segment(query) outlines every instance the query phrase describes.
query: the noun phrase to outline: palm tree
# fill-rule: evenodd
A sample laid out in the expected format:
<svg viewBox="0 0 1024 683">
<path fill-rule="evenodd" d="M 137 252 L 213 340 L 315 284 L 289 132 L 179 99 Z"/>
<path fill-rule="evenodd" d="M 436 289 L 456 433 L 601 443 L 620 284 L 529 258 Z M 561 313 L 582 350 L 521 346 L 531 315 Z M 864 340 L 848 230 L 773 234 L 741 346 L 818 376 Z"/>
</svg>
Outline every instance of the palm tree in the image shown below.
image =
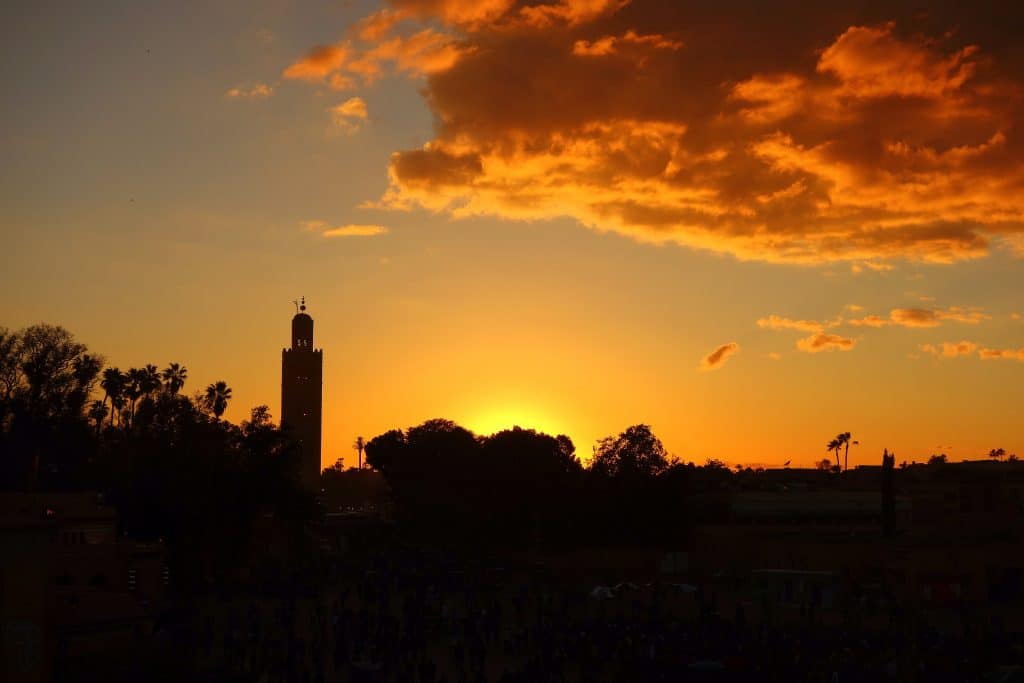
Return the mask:
<svg viewBox="0 0 1024 683">
<path fill-rule="evenodd" d="M 231 390 L 227 385 L 225 381 L 221 380 L 211 384 L 206 388 L 205 399 L 207 405 L 213 413 L 218 421 L 225 411 L 228 403 L 231 397 Z"/>
<path fill-rule="evenodd" d="M 129 427 L 134 420 L 135 408 L 137 400 L 143 395 L 143 388 L 146 384 L 148 380 L 146 370 L 141 368 L 130 368 L 125 375 L 127 377 L 124 390 L 124 394 L 128 401 L 128 405 Z"/>
<path fill-rule="evenodd" d="M 837 438 L 831 440 L 827 445 L 827 450 L 830 452 L 834 451 L 836 456 L 836 469 L 838 470 L 840 467 L 839 453 L 843 445 L 841 441 Z"/>
<path fill-rule="evenodd" d="M 170 363 L 162 372 L 162 377 L 166 390 L 172 395 L 176 395 L 182 388 L 187 378 L 187 368 L 177 363 Z"/>
<path fill-rule="evenodd" d="M 837 438 L 841 441 L 845 448 L 844 455 L 844 470 L 848 470 L 848 453 L 850 445 L 859 445 L 859 441 L 851 441 L 851 432 L 846 432 L 839 435 Z"/>
<path fill-rule="evenodd" d="M 109 412 L 104 399 L 103 401 L 97 400 L 92 401 L 89 408 L 88 413 L 89 418 L 95 422 L 97 435 L 99 435 L 103 421 Z"/>
<path fill-rule="evenodd" d="M 1005 449 L 1001 448 L 997 448 L 995 449 L 991 449 L 988 455 L 989 457 L 995 459 L 993 460 L 998 460 L 1007 454 L 1006 453 Z"/>
<path fill-rule="evenodd" d="M 140 374 L 140 388 L 143 395 L 149 395 L 155 392 L 161 388 L 161 375 L 157 367 L 152 364 L 147 364 L 142 370 Z"/>
<path fill-rule="evenodd" d="M 353 449 L 357 450 L 358 454 L 358 469 L 362 469 L 362 457 L 365 447 L 365 442 L 364 437 L 358 435 L 353 444 Z"/>
<path fill-rule="evenodd" d="M 103 401 L 105 403 L 109 397 L 111 402 L 110 421 L 111 426 L 113 426 L 115 415 L 119 413 L 124 403 L 123 399 L 125 387 L 127 380 L 126 376 L 117 367 L 111 367 L 104 370 L 100 384 L 105 393 Z"/>
</svg>

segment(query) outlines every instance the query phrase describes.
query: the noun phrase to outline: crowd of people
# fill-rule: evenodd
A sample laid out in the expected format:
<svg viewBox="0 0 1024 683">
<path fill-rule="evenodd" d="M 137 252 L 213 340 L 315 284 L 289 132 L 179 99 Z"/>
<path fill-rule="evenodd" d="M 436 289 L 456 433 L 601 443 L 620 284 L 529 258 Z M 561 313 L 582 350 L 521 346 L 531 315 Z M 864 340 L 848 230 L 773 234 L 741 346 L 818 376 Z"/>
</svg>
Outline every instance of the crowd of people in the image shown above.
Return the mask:
<svg viewBox="0 0 1024 683">
<path fill-rule="evenodd" d="M 318 594 L 211 600 L 190 610 L 189 651 L 196 652 L 194 675 L 210 680 L 321 681 L 368 681 L 502 683 L 558 681 L 938 681 L 1013 680 L 1001 666 L 1022 659 L 1021 645 L 994 623 L 966 624 L 961 628 L 941 633 L 905 611 L 885 628 L 871 628 L 803 610 L 790 620 L 739 602 L 726 615 L 710 589 L 681 590 L 669 583 L 623 584 L 610 595 L 596 595 L 587 582 L 506 569 L 464 570 L 449 566 L 397 568 L 393 565 L 347 573 L 330 589 Z"/>
</svg>

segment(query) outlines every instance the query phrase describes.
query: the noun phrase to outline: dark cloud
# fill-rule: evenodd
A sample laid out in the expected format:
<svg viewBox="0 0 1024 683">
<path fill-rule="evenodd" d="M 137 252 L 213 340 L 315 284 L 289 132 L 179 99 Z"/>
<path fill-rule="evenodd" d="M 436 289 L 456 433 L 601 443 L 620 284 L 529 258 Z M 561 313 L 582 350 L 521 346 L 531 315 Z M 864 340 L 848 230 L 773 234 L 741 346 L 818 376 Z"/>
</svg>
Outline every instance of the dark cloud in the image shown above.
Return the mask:
<svg viewBox="0 0 1024 683">
<path fill-rule="evenodd" d="M 713 370 L 719 368 L 727 361 L 729 357 L 739 352 L 739 345 L 734 342 L 721 345 L 709 354 L 705 356 L 700 365 L 700 369 L 705 370 Z"/>
<path fill-rule="evenodd" d="M 666 3 L 653 0 L 565 0 L 543 4 L 495 0 L 405 0 L 361 23 L 356 33 L 373 42 L 350 55 L 319 49 L 308 67 L 292 65 L 295 78 L 347 78 L 389 62 L 402 72 L 428 74 L 424 95 L 439 124 L 428 148 L 395 153 L 391 166 L 392 184 L 381 203 L 402 206 L 418 204 L 458 216 L 489 215 L 527 219 L 568 216 L 593 229 L 616 231 L 643 241 L 670 242 L 761 260 L 814 263 L 835 260 L 876 263 L 893 257 L 944 263 L 984 256 L 996 243 L 1019 244 L 1024 228 L 1024 51 L 1020 39 L 1024 11 L 1018 3 L 940 4 L 921 11 L 919 4 L 883 2 L 796 3 L 722 2 Z"/>
</svg>

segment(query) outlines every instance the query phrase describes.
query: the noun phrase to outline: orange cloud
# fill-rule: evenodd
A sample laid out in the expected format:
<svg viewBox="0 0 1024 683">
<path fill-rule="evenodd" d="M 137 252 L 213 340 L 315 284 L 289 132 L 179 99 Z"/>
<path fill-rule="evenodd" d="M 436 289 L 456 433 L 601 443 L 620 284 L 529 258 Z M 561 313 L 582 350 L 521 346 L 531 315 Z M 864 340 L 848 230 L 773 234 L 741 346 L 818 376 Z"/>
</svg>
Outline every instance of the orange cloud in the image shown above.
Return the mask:
<svg viewBox="0 0 1024 683">
<path fill-rule="evenodd" d="M 421 19 L 437 18 L 446 24 L 463 27 L 469 29 L 484 27 L 502 18 L 514 4 L 514 0 L 395 0 L 392 4 L 396 6 L 397 11 Z"/>
<path fill-rule="evenodd" d="M 893 309 L 890 314 L 890 319 L 893 324 L 900 325 L 906 327 L 934 327 L 941 324 L 941 320 L 935 311 L 930 309 L 912 308 L 906 308 L 904 309 Z"/>
<path fill-rule="evenodd" d="M 767 124 L 779 121 L 795 114 L 804 106 L 808 104 L 805 90 L 806 80 L 796 74 L 783 73 L 777 74 L 757 75 L 732 87 L 730 98 L 744 104 L 739 114 L 749 122 Z"/>
<path fill-rule="evenodd" d="M 700 368 L 702 370 L 708 371 L 716 369 L 722 366 L 727 360 L 731 356 L 739 352 L 739 345 L 734 342 L 721 345 L 709 354 L 701 361 Z"/>
<path fill-rule="evenodd" d="M 346 44 L 316 46 L 302 59 L 288 66 L 283 72 L 283 76 L 288 79 L 298 79 L 312 81 L 318 81 L 341 69 L 352 53 L 351 47 Z"/>
<path fill-rule="evenodd" d="M 577 40 L 573 45 L 572 51 L 574 55 L 590 57 L 611 55 L 621 51 L 624 45 L 648 45 L 658 49 L 666 49 L 677 50 L 683 47 L 681 42 L 668 39 L 659 34 L 639 35 L 634 31 L 630 30 L 621 36 L 605 36 L 593 41 L 583 40 Z"/>
<path fill-rule="evenodd" d="M 409 16 L 409 12 L 385 8 L 366 17 L 353 26 L 350 33 L 367 42 L 376 42 L 386 36 L 393 28 L 397 24 Z"/>
<path fill-rule="evenodd" d="M 550 4 L 525 5 L 520 8 L 518 19 L 513 21 L 513 24 L 521 22 L 539 28 L 547 28 L 553 24 L 564 23 L 572 25 L 591 21 L 605 15 L 614 13 L 629 4 L 629 0 L 558 0 Z"/>
<path fill-rule="evenodd" d="M 894 266 L 890 264 L 882 262 L 882 263 L 866 261 L 851 264 L 851 271 L 855 274 L 859 274 L 867 270 L 878 272 L 886 272 L 894 270 Z"/>
<path fill-rule="evenodd" d="M 823 330 L 825 326 L 823 323 L 811 320 L 795 320 L 778 316 L 774 314 L 758 320 L 757 325 L 764 329 L 770 329 L 774 330 L 789 329 L 807 332 L 819 332 Z"/>
<path fill-rule="evenodd" d="M 851 350 L 856 344 L 855 340 L 837 335 L 822 333 L 817 333 L 805 338 L 798 340 L 796 345 L 799 351 L 810 353 L 815 353 L 834 350 L 847 351 Z"/>
<path fill-rule="evenodd" d="M 862 326 L 869 327 L 883 327 L 891 323 L 888 319 L 880 317 L 876 315 L 868 315 L 863 318 L 857 319 L 852 319 L 846 322 L 851 325 L 858 327 Z"/>
<path fill-rule="evenodd" d="M 359 97 L 353 97 L 331 108 L 332 118 L 335 126 L 350 134 L 356 132 L 360 127 L 362 122 L 366 120 L 368 114 L 365 101 Z"/>
<path fill-rule="evenodd" d="M 947 55 L 937 51 L 928 44 L 900 39 L 894 35 L 895 24 L 890 22 L 879 27 L 855 26 L 848 29 L 822 53 L 817 65 L 817 71 L 834 75 L 841 82 L 840 93 L 856 97 L 875 98 L 891 96 L 941 98 L 960 89 L 976 71 L 978 46 L 966 46 Z"/>
<path fill-rule="evenodd" d="M 966 341 L 954 342 L 943 342 L 940 347 L 930 344 L 924 344 L 920 346 L 921 351 L 928 353 L 937 357 L 950 358 L 971 355 L 977 350 L 978 345 L 972 342 Z"/>
<path fill-rule="evenodd" d="M 356 32 L 376 42 L 330 73 L 376 79 L 385 64 L 410 75 L 426 75 L 425 100 L 440 125 L 427 146 L 394 153 L 389 170 L 390 185 L 377 205 L 404 208 L 420 206 L 461 218 L 485 215 L 530 221 L 569 216 L 588 228 L 652 243 L 670 243 L 757 260 L 796 263 L 847 261 L 857 269 L 886 270 L 892 258 L 945 264 L 985 256 L 993 243 L 1010 244 L 1024 229 L 1024 120 L 1022 64 L 1011 48 L 1016 38 L 951 7 L 931 12 L 925 26 L 912 11 L 893 6 L 888 17 L 859 8 L 838 13 L 791 3 L 774 13 L 783 18 L 799 7 L 806 21 L 784 21 L 755 8 L 635 1 L 586 0 L 531 4 L 501 0 L 477 3 L 449 0 L 412 0 L 393 3 L 404 20 L 431 22 L 422 34 L 392 36 L 400 22 L 393 16 L 377 17 Z"/>
<path fill-rule="evenodd" d="M 453 36 L 429 28 L 407 35 L 388 35 L 404 15 L 397 13 L 384 14 L 378 13 L 366 18 L 355 27 L 353 32 L 362 40 L 373 44 L 358 46 L 349 40 L 333 45 L 316 47 L 303 58 L 288 66 L 283 73 L 284 78 L 324 83 L 336 90 L 346 90 L 355 87 L 357 77 L 364 83 L 371 83 L 390 69 L 411 76 L 421 76 L 450 69 L 460 57 L 471 52 L 472 48 L 464 46 Z"/>
<path fill-rule="evenodd" d="M 953 321 L 968 324 L 977 324 L 992 317 L 976 309 L 967 309 L 960 307 L 951 307 L 945 310 L 939 309 L 903 308 L 893 309 L 890 313 L 890 320 L 892 324 L 908 327 L 934 327 L 939 325 L 944 321 Z"/>
<path fill-rule="evenodd" d="M 1007 359 L 1020 361 L 1024 362 L 1024 347 L 1017 349 L 999 349 L 983 348 L 979 351 L 979 355 L 982 360 L 986 360 Z"/>
<path fill-rule="evenodd" d="M 308 232 L 318 232 L 322 237 L 332 238 L 355 237 L 367 237 L 381 235 L 390 231 L 387 227 L 379 225 L 369 225 L 351 224 L 333 227 L 324 221 L 318 220 L 300 222 L 301 229 Z"/>
<path fill-rule="evenodd" d="M 273 88 L 267 84 L 261 83 L 257 83 L 252 86 L 247 88 L 242 86 L 235 87 L 228 90 L 224 96 L 234 99 L 264 99 L 270 96 L 273 92 Z"/>
</svg>

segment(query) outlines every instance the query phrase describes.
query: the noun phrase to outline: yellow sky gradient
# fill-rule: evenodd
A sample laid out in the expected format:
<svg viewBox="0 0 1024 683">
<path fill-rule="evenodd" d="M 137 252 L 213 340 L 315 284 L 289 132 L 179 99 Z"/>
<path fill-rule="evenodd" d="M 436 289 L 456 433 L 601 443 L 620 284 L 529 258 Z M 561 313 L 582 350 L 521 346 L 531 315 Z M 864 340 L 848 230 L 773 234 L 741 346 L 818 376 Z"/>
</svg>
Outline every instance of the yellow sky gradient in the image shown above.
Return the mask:
<svg viewBox="0 0 1024 683">
<path fill-rule="evenodd" d="M 824 445 L 839 432 L 852 432 L 851 464 L 880 462 L 883 447 L 910 461 L 945 451 L 953 460 L 981 457 L 995 446 L 1024 455 L 1024 288 L 1024 52 L 1011 26 L 956 7 L 921 12 L 902 3 L 784 3 L 766 16 L 759 2 L 728 4 L 420 0 L 302 3 L 228 1 L 211 6 L 22 6 L 4 17 L 0 75 L 9 106 L 0 111 L 0 225 L 7 257 L 0 273 L 0 326 L 61 323 L 119 367 L 176 361 L 189 366 L 188 392 L 224 378 L 233 389 L 230 420 L 265 402 L 279 415 L 281 348 L 287 344 L 293 300 L 305 294 L 324 350 L 324 465 L 354 462 L 353 439 L 446 416 L 482 434 L 515 424 L 570 435 L 586 460 L 596 440 L 639 422 L 650 423 L 672 453 L 685 461 L 808 465 L 828 455 Z"/>
</svg>

